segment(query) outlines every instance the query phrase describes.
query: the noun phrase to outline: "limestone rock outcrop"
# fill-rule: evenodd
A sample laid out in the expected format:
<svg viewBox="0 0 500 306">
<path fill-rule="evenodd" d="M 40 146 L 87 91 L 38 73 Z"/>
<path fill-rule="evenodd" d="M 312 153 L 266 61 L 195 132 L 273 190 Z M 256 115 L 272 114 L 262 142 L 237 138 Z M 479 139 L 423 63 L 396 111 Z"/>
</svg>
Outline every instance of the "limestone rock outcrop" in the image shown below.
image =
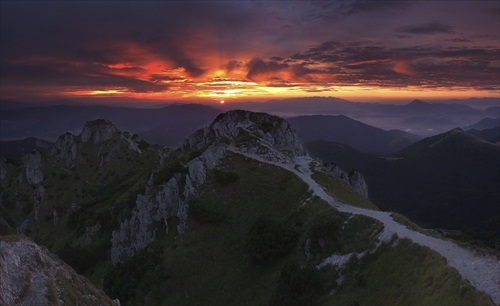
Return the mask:
<svg viewBox="0 0 500 306">
<path fill-rule="evenodd" d="M 86 122 L 80 135 L 76 136 L 70 133 L 66 133 L 60 136 L 57 140 L 51 153 L 68 168 L 73 168 L 80 150 L 84 144 L 90 142 L 96 145 L 97 153 L 97 157 L 100 162 L 100 166 L 106 166 L 116 157 L 130 151 L 141 154 L 143 149 L 150 146 L 137 135 L 131 135 L 130 133 L 121 131 L 108 120 L 99 119 Z"/>
<path fill-rule="evenodd" d="M 52 153 L 57 159 L 62 160 L 66 167 L 73 168 L 77 155 L 77 145 L 76 136 L 70 133 L 65 133 L 59 137 L 55 143 L 54 148 Z"/>
<path fill-rule="evenodd" d="M 225 113 L 218 116 L 211 125 L 198 131 L 189 137 L 180 148 L 180 154 L 188 156 L 189 161 L 182 165 L 185 169 L 184 173 L 175 173 L 165 181 L 155 187 L 153 175 L 145 185 L 145 193 L 137 196 L 136 203 L 130 219 L 126 220 L 121 224 L 119 229 L 113 232 L 111 254 L 113 265 L 121 262 L 145 247 L 155 239 L 157 229 L 153 224 L 164 224 L 168 231 L 167 219 L 175 216 L 178 220 L 177 232 L 181 237 L 187 229 L 187 204 L 190 197 L 196 193 L 196 189 L 205 182 L 209 171 L 215 169 L 225 154 L 228 148 L 234 148 L 238 151 L 259 156 L 260 158 L 274 162 L 287 163 L 293 163 L 294 157 L 305 154 L 299 136 L 289 123 L 281 118 L 263 113 L 257 113 L 238 110 Z"/>
<path fill-rule="evenodd" d="M 44 175 L 42 171 L 42 157 L 41 153 L 37 151 L 34 151 L 25 155 L 23 158 L 23 164 L 24 166 L 26 179 L 29 184 L 34 185 L 41 183 L 44 179 Z"/>
<path fill-rule="evenodd" d="M 349 173 L 343 170 L 334 163 L 326 163 L 322 165 L 325 167 L 326 171 L 327 170 L 337 177 L 343 180 L 354 189 L 363 196 L 367 197 L 369 196 L 368 187 L 364 178 L 362 174 L 358 170 L 353 170 Z"/>
<path fill-rule="evenodd" d="M 193 134 L 184 144 L 186 146 L 193 146 L 202 147 L 207 145 L 207 143 L 216 139 L 220 142 L 236 148 L 241 152 L 256 155 L 268 161 L 292 164 L 294 156 L 298 156 L 306 154 L 301 140 L 295 129 L 285 120 L 279 117 L 263 113 L 258 113 L 241 110 L 233 110 L 219 115 L 210 126 Z"/>
<path fill-rule="evenodd" d="M 54 255 L 30 240 L 21 236 L 1 236 L 0 241 L 0 304 L 6 305 L 116 305 L 105 294 L 98 290 L 85 278 L 77 274 L 63 262 Z"/>
<path fill-rule="evenodd" d="M 368 187 L 364 178 L 360 172 L 356 170 L 354 170 L 349 173 L 348 178 L 349 176 L 349 184 L 357 191 L 362 195 L 365 197 L 369 197 L 368 191 Z"/>
<path fill-rule="evenodd" d="M 86 122 L 80 135 L 82 142 L 92 141 L 95 144 L 103 142 L 112 138 L 114 134 L 119 132 L 118 128 L 116 128 L 109 120 L 99 119 L 92 121 Z"/>
</svg>

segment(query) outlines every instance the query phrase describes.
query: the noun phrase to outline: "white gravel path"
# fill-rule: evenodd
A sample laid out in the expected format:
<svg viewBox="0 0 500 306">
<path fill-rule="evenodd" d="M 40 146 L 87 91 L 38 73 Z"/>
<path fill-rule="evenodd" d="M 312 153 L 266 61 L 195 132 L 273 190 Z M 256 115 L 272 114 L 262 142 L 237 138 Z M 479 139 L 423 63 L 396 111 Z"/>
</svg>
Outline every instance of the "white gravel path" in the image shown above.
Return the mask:
<svg viewBox="0 0 500 306">
<path fill-rule="evenodd" d="M 294 168 L 289 165 L 271 162 L 265 160 L 258 156 L 242 153 L 235 150 L 235 152 L 259 161 L 276 165 L 293 172 L 309 185 L 310 189 L 318 196 L 329 203 L 340 211 L 355 214 L 359 214 L 371 217 L 378 220 L 384 224 L 384 229 L 378 239 L 388 241 L 395 233 L 401 238 L 407 238 L 418 244 L 428 247 L 437 252 L 446 258 L 448 265 L 456 269 L 464 279 L 466 279 L 477 289 L 484 292 L 489 295 L 495 304 L 500 305 L 500 261 L 496 256 L 479 254 L 460 246 L 453 242 L 432 237 L 411 230 L 393 220 L 388 212 L 375 211 L 351 206 L 334 199 L 326 193 L 324 189 L 315 182 L 311 177 L 312 173 L 308 164 L 313 160 L 308 157 L 300 157 L 296 159 Z"/>
</svg>

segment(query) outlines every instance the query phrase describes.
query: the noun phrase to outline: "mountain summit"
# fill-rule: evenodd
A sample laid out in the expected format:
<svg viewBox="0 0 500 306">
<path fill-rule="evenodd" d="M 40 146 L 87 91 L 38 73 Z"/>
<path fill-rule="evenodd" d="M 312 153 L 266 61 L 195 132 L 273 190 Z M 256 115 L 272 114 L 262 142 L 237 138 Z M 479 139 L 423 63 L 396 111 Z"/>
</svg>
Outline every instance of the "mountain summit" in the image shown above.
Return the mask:
<svg viewBox="0 0 500 306">
<path fill-rule="evenodd" d="M 179 221 L 176 229 L 180 236 L 187 231 L 187 208 L 189 199 L 196 193 L 197 188 L 205 182 L 209 171 L 214 170 L 228 151 L 237 151 L 257 156 L 268 161 L 288 164 L 292 162 L 295 157 L 304 153 L 300 138 L 288 122 L 278 117 L 262 113 L 256 113 L 239 110 L 224 113 L 218 116 L 211 125 L 198 131 L 186 140 L 183 145 L 170 156 L 170 161 L 161 165 L 159 170 L 154 173 L 145 185 L 145 193 L 137 196 L 136 203 L 132 211 L 131 218 L 120 223 L 120 229 L 113 232 L 111 255 L 113 263 L 118 263 L 131 256 L 155 240 L 157 229 L 152 225 L 156 222 L 162 222 L 168 226 L 168 220 L 174 217 Z"/>
</svg>

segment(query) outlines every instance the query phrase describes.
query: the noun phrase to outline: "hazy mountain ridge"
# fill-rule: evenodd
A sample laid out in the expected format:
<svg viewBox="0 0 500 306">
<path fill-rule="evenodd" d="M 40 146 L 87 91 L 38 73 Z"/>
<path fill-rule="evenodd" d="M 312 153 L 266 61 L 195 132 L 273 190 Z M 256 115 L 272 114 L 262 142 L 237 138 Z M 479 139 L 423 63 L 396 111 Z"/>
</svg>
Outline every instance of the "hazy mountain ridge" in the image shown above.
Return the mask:
<svg viewBox="0 0 500 306">
<path fill-rule="evenodd" d="M 487 117 L 494 118 L 500 117 L 500 106 L 483 109 L 474 108 L 462 103 L 430 103 L 418 100 L 402 105 L 359 102 L 353 102 L 337 98 L 327 98 L 311 97 L 280 100 L 272 100 L 265 102 L 247 102 L 227 103 L 216 108 L 200 104 L 172 105 L 154 109 L 123 107 L 115 107 L 100 105 L 79 105 L 71 101 L 57 101 L 57 103 L 69 105 L 58 105 L 44 106 L 32 103 L 21 106 L 16 102 L 0 101 L 0 107 L 4 104 L 0 118 L 0 137 L 3 141 L 35 137 L 52 141 L 65 132 L 76 133 L 86 121 L 102 118 L 109 119 L 120 128 L 141 135 L 146 141 L 173 147 L 180 145 L 184 139 L 199 128 L 208 125 L 221 109 L 243 109 L 266 112 L 285 117 L 294 117 L 298 115 L 344 115 L 372 126 L 387 130 L 400 130 L 423 136 L 429 136 L 455 128 L 473 124 Z M 478 101 L 470 100 L 472 105 Z"/>
<path fill-rule="evenodd" d="M 493 128 L 499 126 L 500 126 L 500 118 L 498 117 L 496 118 L 485 118 L 474 124 L 463 128 L 466 129 L 472 129 L 481 130 Z"/>
<path fill-rule="evenodd" d="M 426 259 L 420 266 L 437 280 L 449 279 L 452 286 L 439 281 L 424 291 L 424 275 L 415 272 L 403 273 L 411 267 L 404 262 L 393 263 L 401 272 L 390 276 L 395 282 L 407 284 L 396 288 L 406 302 L 450 303 L 460 301 L 489 304 L 485 296 L 477 293 L 452 270 L 433 252 L 404 240 L 384 244 L 377 238 L 381 230 L 379 222 L 366 217 L 341 213 L 312 195 L 305 184 L 290 172 L 268 164 L 272 162 L 290 167 L 311 167 L 306 165 L 296 165 L 294 159 L 303 154 L 300 138 L 287 122 L 277 117 L 243 111 L 235 111 L 220 115 L 209 127 L 194 133 L 178 150 L 170 151 L 158 146 L 148 146 L 135 136 L 121 131 L 104 120 L 87 123 L 79 135 L 63 134 L 51 156 L 31 152 L 22 167 L 2 162 L 2 217 L 11 227 L 23 232 L 46 245 L 96 284 L 103 286 L 107 294 L 125 304 L 184 304 L 210 301 L 215 304 L 253 301 L 258 304 L 295 303 L 303 304 L 368 302 L 367 298 L 389 302 L 393 287 L 380 287 L 378 281 L 366 281 L 388 276 L 369 269 L 385 266 L 385 256 L 421 256 Z M 328 170 L 317 168 L 342 193 L 352 190 L 339 176 Z M 320 264 L 331 256 L 353 257 L 348 264 Z M 342 285 L 337 284 L 340 273 L 344 278 Z M 247 156 L 257 156 L 265 162 L 260 162 Z M 358 291 L 369 290 L 374 294 L 362 294 Z M 336 288 L 336 295 L 327 294 Z"/>
<path fill-rule="evenodd" d="M 306 145 L 310 153 L 326 161 L 334 160 L 340 167 L 351 168 L 355 167 L 363 173 L 369 187 L 370 198 L 384 206 L 404 214 L 425 227 L 457 229 L 488 242 L 492 247 L 498 247 L 499 232 L 497 226 L 499 217 L 497 204 L 500 200 L 498 185 L 500 178 L 500 165 L 498 161 L 500 147 L 469 134 L 460 129 L 455 129 L 445 133 L 424 139 L 389 157 L 381 157 L 360 152 L 340 144 L 314 142 Z"/>
<path fill-rule="evenodd" d="M 21 163 L 21 157 L 32 151 L 36 150 L 42 153 L 46 154 L 52 151 L 54 143 L 33 137 L 30 137 L 22 140 L 4 141 L 0 141 L 0 157 L 5 157 Z"/>
<path fill-rule="evenodd" d="M 35 137 L 53 141 L 60 135 L 66 132 L 76 133 L 87 121 L 99 118 L 105 118 L 112 121 L 120 129 L 139 134 L 149 142 L 174 147 L 182 143 L 185 138 L 198 129 L 209 124 L 220 111 L 214 108 L 197 104 L 184 104 L 182 105 L 172 105 L 157 109 L 147 109 L 123 107 L 97 106 L 85 106 L 65 105 L 30 107 L 26 108 L 2 110 L 0 118 L 0 137 L 3 141 L 31 137 Z"/>
<path fill-rule="evenodd" d="M 476 136 L 491 143 L 500 144 L 500 126 L 495 126 L 497 127 L 486 129 L 480 130 L 472 129 L 467 131 L 468 133 Z"/>
<path fill-rule="evenodd" d="M 377 153 L 386 153 L 395 152 L 421 139 L 421 137 L 412 134 L 397 130 L 387 131 L 373 127 L 358 121 L 349 118 L 343 115 L 337 116 L 326 116 L 315 115 L 309 116 L 294 117 L 287 119 L 297 128 L 305 142 L 321 140 L 342 143 L 366 152 Z"/>
<path fill-rule="evenodd" d="M 400 105 L 390 104 L 359 102 L 353 102 L 342 99 L 330 97 L 311 97 L 307 98 L 296 98 L 280 100 L 274 100 L 258 103 L 247 102 L 240 106 L 250 110 L 268 112 L 287 117 L 294 117 L 298 115 L 344 115 L 369 125 L 387 130 L 397 129 L 423 136 L 429 136 L 441 133 L 456 127 L 471 125 L 484 118 L 489 117 L 496 118 L 500 117 L 500 106 L 488 107 L 484 109 L 474 108 L 469 105 L 452 100 L 432 103 L 419 100 L 415 100 L 409 103 Z M 496 99 L 485 99 L 489 104 L 499 105 L 500 101 Z M 468 99 L 471 104 L 482 102 L 482 99 Z"/>
</svg>

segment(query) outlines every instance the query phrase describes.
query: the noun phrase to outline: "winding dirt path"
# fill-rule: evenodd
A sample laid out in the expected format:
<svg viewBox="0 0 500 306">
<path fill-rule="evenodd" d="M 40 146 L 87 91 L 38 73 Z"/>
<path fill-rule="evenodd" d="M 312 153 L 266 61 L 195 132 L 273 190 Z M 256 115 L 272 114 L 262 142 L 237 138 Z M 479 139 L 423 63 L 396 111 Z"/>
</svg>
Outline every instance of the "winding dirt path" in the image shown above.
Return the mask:
<svg viewBox="0 0 500 306">
<path fill-rule="evenodd" d="M 384 231 L 380 234 L 379 239 L 385 241 L 389 240 L 395 234 L 402 238 L 407 238 L 418 244 L 428 247 L 446 258 L 448 265 L 456 269 L 464 279 L 466 279 L 477 289 L 484 292 L 489 295 L 495 304 L 500 305 L 500 261 L 497 257 L 490 255 L 479 254 L 460 246 L 453 242 L 429 236 L 423 234 L 409 229 L 393 220 L 389 212 L 375 211 L 351 206 L 334 199 L 326 193 L 324 189 L 311 178 L 312 173 L 308 164 L 313 160 L 308 157 L 298 157 L 295 161 L 294 167 L 284 164 L 267 161 L 258 156 L 234 151 L 248 157 L 263 162 L 279 166 L 293 172 L 309 185 L 310 189 L 318 196 L 329 203 L 340 211 L 355 214 L 359 214 L 371 217 L 378 220 L 384 224 Z"/>
</svg>

